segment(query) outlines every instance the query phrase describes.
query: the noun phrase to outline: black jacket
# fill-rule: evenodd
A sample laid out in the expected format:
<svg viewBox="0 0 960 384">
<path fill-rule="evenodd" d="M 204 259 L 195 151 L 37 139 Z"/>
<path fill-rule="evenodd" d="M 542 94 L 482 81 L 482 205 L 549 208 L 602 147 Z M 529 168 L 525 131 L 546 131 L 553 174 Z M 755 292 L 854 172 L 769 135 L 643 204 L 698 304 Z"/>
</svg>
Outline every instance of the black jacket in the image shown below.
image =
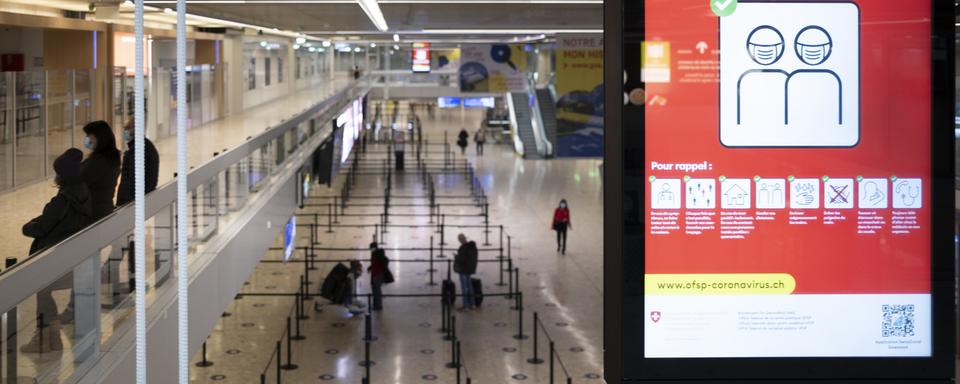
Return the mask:
<svg viewBox="0 0 960 384">
<path fill-rule="evenodd" d="M 469 133 L 466 132 L 466 130 L 462 130 L 459 134 L 458 136 L 457 145 L 462 147 L 466 147 L 468 144 Z"/>
<path fill-rule="evenodd" d="M 135 154 L 132 140 L 128 145 L 128 149 L 124 152 L 119 186 L 117 192 L 116 205 L 121 206 L 133 201 L 135 190 L 135 162 L 134 160 Z M 144 141 L 145 145 L 144 149 L 145 193 L 149 193 L 155 190 L 158 182 L 159 164 L 159 155 L 153 143 L 145 137 Z"/>
<path fill-rule="evenodd" d="M 453 268 L 456 273 L 472 275 L 476 273 L 478 262 L 478 250 L 475 242 L 469 240 L 468 242 L 460 246 L 455 256 Z"/>
<path fill-rule="evenodd" d="M 22 226 L 22 232 L 25 236 L 34 238 L 29 253 L 33 254 L 43 249 L 56 244 L 64 240 L 82 229 L 91 222 L 92 204 L 89 192 L 85 184 L 78 180 L 70 184 L 61 186 L 57 194 L 45 206 L 41 215 L 31 220 Z"/>
<path fill-rule="evenodd" d="M 92 205 L 92 220 L 96 221 L 104 217 L 113 211 L 114 207 L 114 195 L 117 184 L 117 180 L 120 170 L 119 164 L 114 164 L 102 154 L 94 153 L 81 163 L 81 178 L 88 188 L 91 197 Z"/>
</svg>

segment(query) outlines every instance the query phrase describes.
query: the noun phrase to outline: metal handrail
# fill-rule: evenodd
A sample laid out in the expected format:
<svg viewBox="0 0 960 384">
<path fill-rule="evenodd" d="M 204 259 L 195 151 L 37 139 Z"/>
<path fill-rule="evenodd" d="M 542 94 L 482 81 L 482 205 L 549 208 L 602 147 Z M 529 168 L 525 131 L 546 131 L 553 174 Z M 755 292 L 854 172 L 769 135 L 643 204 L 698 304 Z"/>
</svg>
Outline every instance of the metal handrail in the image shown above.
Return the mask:
<svg viewBox="0 0 960 384">
<path fill-rule="evenodd" d="M 130 231 L 135 209 L 131 203 L 115 210 L 110 214 L 56 245 L 34 254 L 12 267 L 0 272 L 0 304 L 0 313 L 10 310 L 31 295 L 44 289 L 104 247 L 111 244 L 118 234 Z M 242 161 L 265 145 L 314 116 L 341 107 L 342 102 L 352 100 L 356 95 L 369 91 L 372 77 L 367 76 L 325 100 L 268 129 L 234 148 L 225 152 L 190 171 L 187 176 L 188 190 L 194 190 L 230 167 Z M 152 217 L 176 201 L 176 183 L 174 179 L 145 196 L 145 217 Z"/>
<path fill-rule="evenodd" d="M 535 83 L 532 78 L 527 78 L 527 96 L 533 100 L 533 106 L 531 107 L 532 119 L 532 126 L 535 139 L 537 143 L 537 149 L 540 155 L 547 157 L 552 155 L 552 144 L 547 140 L 543 120 L 540 109 L 539 101 L 537 97 Z"/>
<path fill-rule="evenodd" d="M 508 116 L 510 121 L 511 131 L 511 138 L 512 138 L 515 150 L 519 155 L 524 156 L 526 149 L 519 135 L 519 128 L 512 96 L 510 93 L 505 93 L 504 99 L 507 104 L 509 113 Z"/>
</svg>

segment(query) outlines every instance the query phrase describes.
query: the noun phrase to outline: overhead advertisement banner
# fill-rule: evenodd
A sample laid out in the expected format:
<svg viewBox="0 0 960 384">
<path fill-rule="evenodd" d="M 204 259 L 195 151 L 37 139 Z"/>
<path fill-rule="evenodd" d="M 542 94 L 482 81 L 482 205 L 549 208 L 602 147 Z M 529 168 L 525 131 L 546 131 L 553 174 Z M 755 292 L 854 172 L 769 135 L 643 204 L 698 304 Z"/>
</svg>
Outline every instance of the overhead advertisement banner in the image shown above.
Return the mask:
<svg viewBox="0 0 960 384">
<path fill-rule="evenodd" d="M 709 12 L 704 0 L 646 1 L 644 59 L 649 65 L 645 94 L 628 102 L 645 104 L 645 254 L 643 351 L 646 358 L 829 357 L 927 357 L 932 355 L 931 244 L 931 5 L 928 1 L 713 1 Z"/>
<path fill-rule="evenodd" d="M 491 44 L 472 44 L 461 47 L 461 63 L 458 74 L 461 92 L 477 92 L 490 93 L 521 92 L 526 90 L 526 53 L 523 45 Z"/>
<path fill-rule="evenodd" d="M 436 58 L 436 65 L 437 71 L 443 72 L 444 71 L 456 71 L 460 66 L 461 50 L 458 48 L 452 48 L 448 49 L 438 49 L 435 54 Z"/>
<path fill-rule="evenodd" d="M 604 113 L 603 74 L 603 35 L 570 35 L 558 37 L 556 59 L 556 83 L 557 103 L 556 108 L 557 130 L 557 140 L 555 152 L 559 157 L 598 157 L 603 155 L 603 123 Z"/>
</svg>

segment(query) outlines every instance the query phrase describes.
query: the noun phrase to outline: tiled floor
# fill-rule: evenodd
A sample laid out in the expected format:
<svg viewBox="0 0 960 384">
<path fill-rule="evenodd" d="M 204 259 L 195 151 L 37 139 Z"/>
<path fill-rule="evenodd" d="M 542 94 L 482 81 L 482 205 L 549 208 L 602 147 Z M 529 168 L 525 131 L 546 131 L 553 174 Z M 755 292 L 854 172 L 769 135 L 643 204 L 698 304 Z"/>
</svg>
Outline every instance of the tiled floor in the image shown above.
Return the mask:
<svg viewBox="0 0 960 384">
<path fill-rule="evenodd" d="M 598 160 L 521 160 L 506 146 L 488 145 L 486 156 L 477 159 L 471 147 L 468 154 L 490 202 L 491 248 L 499 243 L 497 226 L 503 224 L 512 244 L 512 257 L 520 271 L 520 286 L 524 294 L 524 333 L 529 334 L 533 311 L 538 312 L 574 382 L 598 382 L 602 371 L 602 204 Z M 440 332 L 441 307 L 439 298 L 386 297 L 384 311 L 373 315 L 373 333 L 379 339 L 371 344 L 371 383 L 455 382 L 455 370 L 446 368 L 452 348 Z M 257 383 L 283 330 L 294 299 L 287 297 L 244 296 L 234 302 L 208 341 L 208 357 L 215 365 L 205 368 L 191 367 L 191 382 Z M 525 361 L 532 356 L 532 340 L 515 340 L 519 312 L 510 309 L 513 302 L 500 297 L 487 297 L 481 311 L 455 312 L 464 362 L 475 383 L 548 382 L 548 364 L 534 365 Z M 308 319 L 301 322 L 301 330 L 307 340 L 292 342 L 294 361 L 300 368 L 282 372 L 284 383 L 324 382 L 359 383 L 364 373 L 358 363 L 363 360 L 363 317 L 352 317 L 341 307 L 325 306 L 317 313 L 308 301 Z M 438 237 L 432 228 L 391 228 L 384 238 L 397 283 L 384 287 L 385 295 L 439 293 L 438 286 L 428 286 L 427 264 L 410 260 L 428 259 L 428 251 L 396 251 L 392 248 L 429 248 L 430 236 Z M 243 292 L 295 292 L 304 264 L 261 263 Z M 566 255 L 557 254 L 554 233 L 549 229 L 553 209 L 561 197 L 570 202 L 574 227 Z M 321 227 L 318 247 L 365 248 L 373 233 L 373 228 L 334 228 L 336 232 L 328 235 Z M 438 143 L 445 127 L 453 138 L 460 126 L 459 111 L 438 113 L 436 121 L 424 117 L 424 131 Z M 395 176 L 393 194 L 423 194 L 420 177 L 411 172 Z M 487 295 L 508 290 L 498 285 L 498 262 L 481 262 L 480 273 Z M 448 175 L 437 180 L 437 194 L 467 194 L 470 188 L 459 175 Z M 383 178 L 370 175 L 360 177 L 353 195 L 382 193 Z M 320 251 L 319 259 L 366 258 L 366 251 Z M 428 217 L 391 217 L 391 224 L 427 224 Z M 445 224 L 483 224 L 482 217 L 448 217 Z M 320 262 L 310 278 L 317 285 L 333 264 Z M 346 214 L 379 213 L 383 207 L 350 206 Z M 479 214 L 477 207 L 443 207 L 443 213 Z M 343 217 L 341 223 L 376 223 L 377 217 Z M 394 207 L 391 213 L 428 213 L 428 208 Z M 482 228 L 464 231 L 484 249 Z M 481 115 L 470 112 L 466 126 L 477 127 Z M 444 238 L 452 248 L 457 230 L 448 228 Z M 481 259 L 497 260 L 498 251 L 481 251 Z M 267 382 L 275 382 L 275 364 L 266 369 Z M 446 266 L 439 262 L 436 282 L 445 277 Z M 334 195 L 340 190 L 321 188 L 315 195 Z M 547 341 L 541 337 L 540 354 L 546 357 Z M 264 259 L 278 259 L 281 252 L 272 250 Z M 326 207 L 306 207 L 306 211 L 326 212 Z M 363 276 L 361 292 L 367 292 L 368 277 Z M 564 379 L 557 364 L 557 381 Z M 437 151 L 430 158 L 443 159 Z M 286 364 L 286 342 L 282 350 Z M 301 246 L 309 242 L 302 236 Z M 367 202 L 356 198 L 351 203 Z"/>
<path fill-rule="evenodd" d="M 265 129 L 305 109 L 322 101 L 346 86 L 347 81 L 344 77 L 335 81 L 300 91 L 196 128 L 188 130 L 188 167 L 196 166 L 212 158 L 214 152 L 221 152 L 245 141 L 248 136 L 259 134 Z M 52 181 L 47 180 L 0 194 L 0 211 L 4 212 L 0 225 L 0 256 L 26 258 L 31 240 L 21 235 L 21 226 L 41 212 L 43 207 L 56 192 Z M 155 141 L 160 156 L 159 185 L 172 181 L 176 166 L 176 136 L 171 136 Z"/>
</svg>

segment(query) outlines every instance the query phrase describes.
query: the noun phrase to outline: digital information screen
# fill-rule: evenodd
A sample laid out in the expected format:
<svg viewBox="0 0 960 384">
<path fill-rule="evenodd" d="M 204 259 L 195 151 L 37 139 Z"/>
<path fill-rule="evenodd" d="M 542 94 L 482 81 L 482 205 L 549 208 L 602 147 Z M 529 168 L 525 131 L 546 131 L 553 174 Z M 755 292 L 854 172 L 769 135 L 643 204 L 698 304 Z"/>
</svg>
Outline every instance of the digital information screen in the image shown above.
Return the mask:
<svg viewBox="0 0 960 384">
<path fill-rule="evenodd" d="M 955 165 L 955 4 L 936 0 L 760 0 L 605 0 L 604 7 L 604 96 L 614 108 L 605 109 L 604 196 L 604 379 L 609 383 L 637 382 L 687 384 L 714 382 L 798 383 L 952 383 L 956 374 Z"/>
<path fill-rule="evenodd" d="M 363 102 L 361 97 L 351 103 L 334 121 L 334 126 L 342 131 L 342 135 L 340 153 L 340 159 L 341 163 L 346 162 L 349 158 L 352 149 L 356 141 L 359 137 L 363 126 Z"/>
<path fill-rule="evenodd" d="M 335 125 L 341 132 L 340 162 L 342 163 L 346 162 L 350 155 L 355 139 L 354 131 L 355 123 L 355 117 L 353 106 L 350 106 L 335 119 Z"/>
<path fill-rule="evenodd" d="M 425 42 L 423 43 L 414 43 L 412 51 L 412 71 L 416 73 L 427 73 L 431 71 L 430 44 Z"/>
<path fill-rule="evenodd" d="M 932 355 L 931 286 L 931 139 L 930 2 L 922 1 L 783 2 L 718 1 L 708 6 L 704 0 L 646 1 L 643 52 L 645 91 L 645 195 L 644 356 L 650 358 L 785 357 L 924 357 Z"/>
</svg>

